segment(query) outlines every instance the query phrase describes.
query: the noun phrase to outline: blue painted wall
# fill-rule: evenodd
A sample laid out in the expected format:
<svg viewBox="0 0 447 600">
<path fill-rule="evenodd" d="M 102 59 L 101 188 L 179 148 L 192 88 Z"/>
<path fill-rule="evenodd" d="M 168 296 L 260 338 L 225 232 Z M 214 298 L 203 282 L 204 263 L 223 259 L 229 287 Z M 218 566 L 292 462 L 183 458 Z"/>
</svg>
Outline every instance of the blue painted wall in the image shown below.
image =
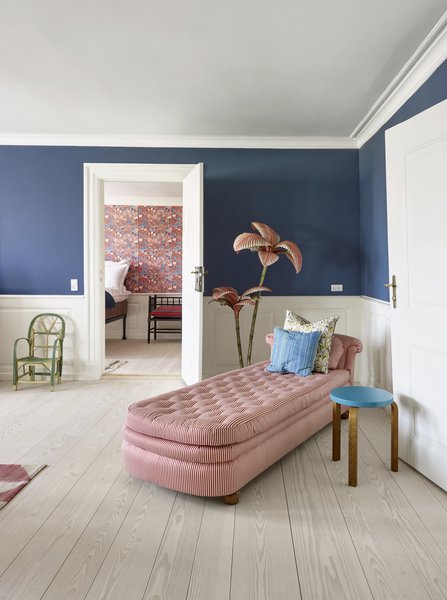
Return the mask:
<svg viewBox="0 0 447 600">
<path fill-rule="evenodd" d="M 389 280 L 388 265 L 387 219 L 385 161 L 385 130 L 408 119 L 447 98 L 447 61 L 445 61 L 426 82 L 360 150 L 359 161 L 360 197 L 361 280 L 361 294 L 375 298 L 389 301 L 389 293 L 383 284 Z"/>
<path fill-rule="evenodd" d="M 269 269 L 266 281 L 276 295 L 330 295 L 330 283 L 344 283 L 344 294 L 362 294 L 384 300 L 390 299 L 383 283 L 389 279 L 387 237 L 384 131 L 447 98 L 447 60 L 430 78 L 360 150 L 267 150 L 34 147 L 0 147 L 0 294 L 69 294 L 69 279 L 78 278 L 80 282 L 79 294 L 83 294 L 83 162 L 187 163 L 205 162 L 205 263 L 209 273 L 206 285 L 206 294 L 216 285 L 232 285 L 241 290 L 258 282 L 260 265 L 255 255 L 244 251 L 238 257 L 232 250 L 233 239 L 239 232 L 248 231 L 252 220 L 264 221 L 277 229 L 282 238 L 297 242 L 302 249 L 304 260 L 302 272 L 295 277 L 291 264 L 284 257 Z"/>
<path fill-rule="evenodd" d="M 83 293 L 83 163 L 205 163 L 205 190 L 204 203 L 205 237 L 204 243 L 205 265 L 209 272 L 205 292 L 210 295 L 213 286 L 232 285 L 241 291 L 258 283 L 261 267 L 256 255 L 246 251 L 236 255 L 231 248 L 237 234 L 250 230 L 250 221 L 265 222 L 277 230 L 282 238 L 297 242 L 303 252 L 303 269 L 297 277 L 290 262 L 284 257 L 269 269 L 265 284 L 271 286 L 275 295 L 330 295 L 330 283 L 343 283 L 345 295 L 360 294 L 360 263 L 358 150 L 253 150 L 231 149 L 177 149 L 54 147 L 0 147 L 0 294 L 70 294 L 69 279 L 78 278 L 80 282 L 79 294 Z"/>
</svg>

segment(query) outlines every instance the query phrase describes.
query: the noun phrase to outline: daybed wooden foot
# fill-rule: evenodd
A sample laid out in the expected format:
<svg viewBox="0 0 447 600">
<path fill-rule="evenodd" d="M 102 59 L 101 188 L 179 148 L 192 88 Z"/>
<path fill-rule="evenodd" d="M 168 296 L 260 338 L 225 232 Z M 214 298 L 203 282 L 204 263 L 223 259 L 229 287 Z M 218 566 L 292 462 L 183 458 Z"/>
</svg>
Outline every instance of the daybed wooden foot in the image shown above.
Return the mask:
<svg viewBox="0 0 447 600">
<path fill-rule="evenodd" d="M 239 501 L 240 495 L 240 491 L 235 492 L 235 493 L 228 495 L 222 497 L 223 502 L 228 505 L 234 505 L 238 503 Z"/>
<path fill-rule="evenodd" d="M 341 415 L 341 419 L 348 419 L 349 417 L 349 410 L 348 410 Z"/>
</svg>

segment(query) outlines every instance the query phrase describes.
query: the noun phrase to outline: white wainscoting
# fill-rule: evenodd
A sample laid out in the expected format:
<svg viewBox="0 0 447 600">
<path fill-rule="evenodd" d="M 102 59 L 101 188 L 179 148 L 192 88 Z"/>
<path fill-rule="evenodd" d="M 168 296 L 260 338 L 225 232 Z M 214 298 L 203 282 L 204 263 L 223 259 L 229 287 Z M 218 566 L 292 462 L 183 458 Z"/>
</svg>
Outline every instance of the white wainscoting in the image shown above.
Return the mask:
<svg viewBox="0 0 447 600">
<path fill-rule="evenodd" d="M 335 331 L 359 337 L 364 345 L 364 350 L 357 360 L 356 379 L 360 384 L 392 389 L 389 304 L 366 297 L 342 296 L 303 296 L 269 297 L 262 298 L 258 316 L 253 355 L 253 361 L 267 359 L 270 351 L 264 341 L 265 336 L 274 326 L 283 324 L 286 308 L 290 309 L 313 321 L 335 314 L 341 315 Z M 55 312 L 65 316 L 67 331 L 64 347 L 64 377 L 76 379 L 93 379 L 97 370 L 89 357 L 89 323 L 86 297 L 74 296 L 0 296 L 0 380 L 12 380 L 12 353 L 14 340 L 27 334 L 28 326 L 32 317 L 41 312 Z M 228 308 L 209 302 L 211 297 L 204 297 L 204 378 L 238 367 L 233 314 Z M 147 294 L 137 294 L 129 297 L 129 305 L 127 335 L 129 339 L 147 339 Z M 245 351 L 252 311 L 245 307 L 241 314 L 242 337 Z M 122 321 L 106 325 L 106 337 L 120 338 L 122 333 Z"/>
<path fill-rule="evenodd" d="M 131 294 L 128 299 L 128 307 L 126 333 L 127 339 L 147 339 L 147 324 L 148 302 L 148 294 Z M 106 339 L 122 339 L 122 320 L 119 320 L 105 325 L 105 335 Z"/>
<path fill-rule="evenodd" d="M 93 364 L 90 354 L 91 348 L 89 341 L 91 334 L 89 326 L 87 300 L 85 296 L 77 295 L 55 296 L 30 296 L 20 295 L 16 296 L 2 295 L 0 299 L 0 380 L 12 380 L 12 356 L 14 340 L 20 337 L 26 337 L 30 321 L 35 315 L 45 312 L 54 312 L 63 316 L 66 322 L 66 337 L 64 343 L 64 353 L 63 376 L 69 379 L 97 379 L 97 365 Z M 147 339 L 147 320 L 148 294 L 137 294 L 129 296 L 128 304 L 127 339 Z M 106 325 L 106 338 L 122 338 L 122 320 Z M 164 336 L 170 339 L 177 339 L 175 334 Z"/>
<path fill-rule="evenodd" d="M 336 331 L 361 338 L 360 298 L 356 296 L 264 296 L 261 302 L 258 313 L 253 351 L 252 362 L 263 360 L 269 358 L 269 348 L 265 342 L 265 335 L 273 330 L 274 325 L 283 326 L 286 309 L 290 309 L 308 319 L 313 321 L 337 314 L 340 315 Z M 238 367 L 237 351 L 233 312 L 227 307 L 221 306 L 214 302 L 210 304 L 210 297 L 204 299 L 204 347 L 203 354 L 204 358 L 203 375 L 207 377 Z M 240 316 L 244 357 L 247 349 L 247 342 L 252 313 L 251 308 L 243 308 Z"/>
<path fill-rule="evenodd" d="M 86 318 L 85 296 L 8 296 L 0 296 L 0 329 L 1 333 L 0 348 L 0 380 L 12 380 L 12 359 L 14 339 L 27 336 L 29 324 L 33 317 L 40 313 L 51 312 L 57 313 L 64 317 L 66 324 L 66 337 L 64 343 L 64 352 L 63 375 L 71 379 L 89 379 L 88 356 L 88 322 Z"/>
<path fill-rule="evenodd" d="M 389 303 L 367 297 L 361 297 L 360 302 L 361 326 L 361 337 L 364 347 L 361 357 L 361 369 L 357 373 L 359 382 L 363 385 L 368 385 L 383 388 L 392 391 L 391 335 L 390 320 L 390 307 Z"/>
</svg>

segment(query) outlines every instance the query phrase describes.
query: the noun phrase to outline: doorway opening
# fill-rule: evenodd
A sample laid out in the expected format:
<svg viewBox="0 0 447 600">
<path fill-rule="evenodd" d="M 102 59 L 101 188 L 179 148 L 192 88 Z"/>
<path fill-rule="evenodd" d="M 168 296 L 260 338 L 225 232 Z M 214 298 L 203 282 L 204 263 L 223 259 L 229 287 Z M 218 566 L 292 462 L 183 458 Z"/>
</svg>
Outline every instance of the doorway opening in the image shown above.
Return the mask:
<svg viewBox="0 0 447 600">
<path fill-rule="evenodd" d="M 105 374 L 117 376 L 152 376 L 181 377 L 181 334 L 177 333 L 179 322 L 165 322 L 163 330 L 173 329 L 173 333 L 159 332 L 155 341 L 153 333 L 149 337 L 148 326 L 149 302 L 156 298 L 181 302 L 182 288 L 182 273 L 183 187 L 180 182 L 104 182 L 104 235 L 106 314 L 105 341 Z"/>
<path fill-rule="evenodd" d="M 115 164 L 84 164 L 84 278 L 86 305 L 86 326 L 84 335 L 88 350 L 87 370 L 91 379 L 100 379 L 105 369 L 105 297 L 104 190 L 107 182 L 160 182 L 181 184 L 183 204 L 182 211 L 182 314 L 181 375 L 184 382 L 191 384 L 200 380 L 202 376 L 202 331 L 203 297 L 202 284 L 197 288 L 197 269 L 203 272 L 203 164 Z"/>
</svg>

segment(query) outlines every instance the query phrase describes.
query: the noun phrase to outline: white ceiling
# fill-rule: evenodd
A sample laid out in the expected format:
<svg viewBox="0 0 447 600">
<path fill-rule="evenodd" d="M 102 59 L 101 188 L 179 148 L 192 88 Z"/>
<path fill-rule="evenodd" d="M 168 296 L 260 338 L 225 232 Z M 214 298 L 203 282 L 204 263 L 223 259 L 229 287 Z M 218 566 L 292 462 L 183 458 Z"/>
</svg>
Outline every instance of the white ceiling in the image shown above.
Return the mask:
<svg viewBox="0 0 447 600">
<path fill-rule="evenodd" d="M 148 182 L 128 182 L 114 181 L 104 183 L 104 198 L 105 204 L 120 205 L 120 204 L 159 205 L 166 205 L 170 206 L 182 204 L 183 186 L 181 182 L 161 182 L 154 181 Z"/>
<path fill-rule="evenodd" d="M 349 136 L 447 10 L 447 0 L 202 0 L 0 0 L 0 134 L 156 135 L 199 136 Z"/>
</svg>

